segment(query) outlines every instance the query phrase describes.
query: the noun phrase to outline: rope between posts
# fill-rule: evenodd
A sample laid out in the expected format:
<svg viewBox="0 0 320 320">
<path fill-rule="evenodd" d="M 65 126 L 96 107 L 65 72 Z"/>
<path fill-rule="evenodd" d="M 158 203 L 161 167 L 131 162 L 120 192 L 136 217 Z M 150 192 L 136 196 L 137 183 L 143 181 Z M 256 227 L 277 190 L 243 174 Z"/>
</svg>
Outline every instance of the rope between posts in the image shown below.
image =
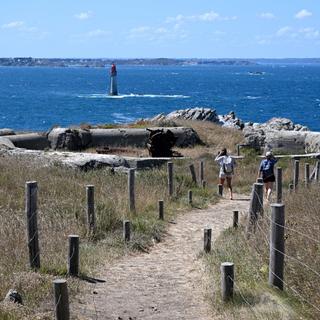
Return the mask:
<svg viewBox="0 0 320 320">
<path fill-rule="evenodd" d="M 301 232 L 296 230 L 297 229 L 290 228 L 279 224 L 273 221 L 272 220 L 268 215 L 265 215 L 268 220 L 272 223 L 283 228 L 296 233 L 301 235 L 302 236 L 311 240 L 320 245 L 320 241 L 313 238 Z M 263 205 L 258 196 L 258 200 L 261 206 L 263 206 Z M 254 191 L 257 196 L 259 194 L 255 191 Z"/>
<path fill-rule="evenodd" d="M 315 309 L 320 312 L 320 309 L 315 306 L 304 297 L 296 290 L 293 288 L 286 282 L 278 276 L 271 270 L 269 271 L 284 284 L 288 288 L 291 290 L 297 295 L 304 301 Z M 267 245 L 271 245 L 270 244 L 266 237 L 265 241 Z M 262 230 L 260 226 L 258 224 L 258 228 L 259 226 L 260 230 Z"/>
<path fill-rule="evenodd" d="M 303 266 L 310 270 L 311 271 L 320 278 L 320 273 L 316 271 L 311 267 L 306 264 L 300 260 L 283 252 L 282 251 L 277 249 L 271 245 L 270 241 L 268 240 L 268 236 L 259 225 L 258 223 L 257 225 L 260 230 L 264 235 L 265 236 L 268 243 L 270 247 L 271 248 L 278 252 L 282 254 L 286 257 L 299 263 Z"/>
<path fill-rule="evenodd" d="M 256 314 L 255 311 L 254 311 L 252 306 L 244 296 L 241 291 L 239 287 L 239 285 L 238 287 L 235 281 L 232 277 L 228 275 L 228 277 L 233 283 L 235 287 L 239 293 L 244 302 L 248 305 L 253 314 L 256 319 L 259 319 Z"/>
</svg>

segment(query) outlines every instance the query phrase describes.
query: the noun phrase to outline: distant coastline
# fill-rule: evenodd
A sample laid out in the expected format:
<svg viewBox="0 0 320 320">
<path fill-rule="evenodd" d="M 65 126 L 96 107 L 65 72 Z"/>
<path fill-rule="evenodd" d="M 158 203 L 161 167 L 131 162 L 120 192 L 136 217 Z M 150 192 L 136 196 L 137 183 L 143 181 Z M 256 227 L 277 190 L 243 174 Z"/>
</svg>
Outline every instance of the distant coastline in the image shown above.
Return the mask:
<svg viewBox="0 0 320 320">
<path fill-rule="evenodd" d="M 117 59 L 105 58 L 44 58 L 22 57 L 11 57 L 9 58 L 0 58 L 0 66 L 11 67 L 9 66 L 24 67 L 104 67 L 114 62 L 118 65 L 149 65 L 172 66 L 176 65 L 179 66 L 206 65 L 214 65 L 247 66 L 265 64 L 320 64 L 320 58 L 299 58 L 277 59 L 204 59 L 192 58 L 188 59 L 152 58 Z"/>
</svg>

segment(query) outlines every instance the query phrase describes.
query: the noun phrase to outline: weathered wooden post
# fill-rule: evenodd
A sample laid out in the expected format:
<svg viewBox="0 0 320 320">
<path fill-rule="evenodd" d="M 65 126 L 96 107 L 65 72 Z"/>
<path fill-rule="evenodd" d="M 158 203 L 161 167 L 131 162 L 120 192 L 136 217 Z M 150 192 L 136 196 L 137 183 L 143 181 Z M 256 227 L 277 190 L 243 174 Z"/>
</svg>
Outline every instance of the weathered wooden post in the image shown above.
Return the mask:
<svg viewBox="0 0 320 320">
<path fill-rule="evenodd" d="M 252 230 L 252 226 L 254 226 L 258 218 L 258 214 L 263 215 L 263 184 L 259 183 L 254 183 L 252 189 L 250 204 L 249 211 L 249 215 L 247 231 L 251 231 Z"/>
<path fill-rule="evenodd" d="M 79 274 L 79 262 L 80 258 L 79 253 L 79 236 L 77 235 L 69 235 L 68 239 L 69 244 L 68 251 L 68 274 L 71 276 L 76 276 L 76 278 Z"/>
<path fill-rule="evenodd" d="M 289 185 L 289 193 L 292 193 L 294 189 L 294 185 L 295 184 L 291 183 Z"/>
<path fill-rule="evenodd" d="M 193 164 L 190 164 L 189 167 L 193 183 L 196 184 L 197 184 L 197 180 L 196 175 L 195 168 Z"/>
<path fill-rule="evenodd" d="M 320 161 L 318 160 L 316 164 L 315 179 L 315 181 L 319 182 L 317 181 L 319 181 L 320 173 Z"/>
<path fill-rule="evenodd" d="M 294 189 L 295 191 L 298 187 L 299 179 L 299 164 L 300 164 L 299 160 L 295 160 L 294 163 L 294 179 L 293 183 L 294 185 Z"/>
<path fill-rule="evenodd" d="M 234 229 L 238 228 L 239 212 L 240 211 L 234 210 L 233 213 L 233 228 L 236 228 Z"/>
<path fill-rule="evenodd" d="M 128 174 L 128 188 L 129 206 L 129 211 L 131 212 L 135 212 L 135 169 L 129 169 Z"/>
<path fill-rule="evenodd" d="M 269 271 L 269 284 L 277 287 L 281 290 L 283 290 L 283 285 L 284 263 L 284 237 L 285 215 L 285 208 L 284 204 L 271 204 L 272 212 L 271 220 L 270 243 L 270 248 Z"/>
<path fill-rule="evenodd" d="M 199 170 L 199 183 L 203 183 L 204 179 L 204 161 L 200 161 Z"/>
<path fill-rule="evenodd" d="M 205 189 L 206 187 L 206 181 L 204 180 L 202 180 L 202 188 Z"/>
<path fill-rule="evenodd" d="M 55 314 L 55 320 L 70 320 L 69 303 L 67 281 L 64 279 L 57 279 L 53 281 L 54 287 L 54 292 Z"/>
<path fill-rule="evenodd" d="M 222 300 L 226 302 L 227 301 L 233 298 L 234 278 L 234 264 L 230 262 L 223 262 L 225 263 L 221 263 L 221 290 Z"/>
<path fill-rule="evenodd" d="M 168 181 L 168 190 L 169 196 L 173 196 L 173 189 L 174 191 L 173 184 L 173 164 L 172 162 L 168 162 L 167 165 Z"/>
<path fill-rule="evenodd" d="M 257 181 L 255 182 L 259 183 L 263 183 L 263 178 L 257 178 Z"/>
<path fill-rule="evenodd" d="M 212 233 L 212 229 L 207 228 L 205 229 L 204 230 L 204 250 L 207 254 L 208 253 L 211 251 L 211 245 Z"/>
<path fill-rule="evenodd" d="M 87 185 L 86 187 L 86 191 L 87 209 L 87 213 L 88 231 L 90 235 L 94 234 L 96 230 L 96 226 L 95 209 L 94 190 L 94 186 L 92 185 Z"/>
<path fill-rule="evenodd" d="M 159 200 L 158 204 L 159 214 L 159 218 L 160 220 L 164 220 L 164 202 L 163 200 Z"/>
<path fill-rule="evenodd" d="M 222 184 L 218 184 L 218 195 L 222 197 L 223 195 L 223 185 Z"/>
<path fill-rule="evenodd" d="M 37 193 L 38 187 L 36 181 L 30 181 L 26 182 L 25 195 L 25 208 L 27 219 L 28 240 L 29 256 L 29 262 L 32 269 L 40 269 L 40 256 L 38 236 L 37 213 Z"/>
<path fill-rule="evenodd" d="M 310 165 L 309 163 L 305 163 L 305 186 L 308 187 L 309 187 L 310 181 Z"/>
<path fill-rule="evenodd" d="M 276 170 L 276 201 L 277 203 L 281 203 L 282 201 L 282 168 L 278 167 Z"/>
<path fill-rule="evenodd" d="M 240 146 L 241 145 L 237 144 L 237 156 L 240 156 Z"/>
<path fill-rule="evenodd" d="M 131 238 L 131 224 L 129 220 L 124 220 L 123 223 L 123 237 L 125 241 L 125 242 L 129 242 Z"/>
<path fill-rule="evenodd" d="M 193 201 L 193 195 L 192 190 L 189 190 L 188 193 L 188 201 L 189 205 L 191 205 Z"/>
</svg>

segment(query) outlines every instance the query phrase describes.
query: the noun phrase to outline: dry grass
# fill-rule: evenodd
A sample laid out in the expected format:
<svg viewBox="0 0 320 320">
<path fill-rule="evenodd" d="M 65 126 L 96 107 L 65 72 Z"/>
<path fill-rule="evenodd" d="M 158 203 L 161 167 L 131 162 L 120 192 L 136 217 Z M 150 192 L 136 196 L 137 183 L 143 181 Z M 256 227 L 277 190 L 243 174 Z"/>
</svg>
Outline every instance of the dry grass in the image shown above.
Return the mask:
<svg viewBox="0 0 320 320">
<path fill-rule="evenodd" d="M 158 220 L 157 205 L 159 199 L 165 199 L 165 212 L 167 221 L 174 218 L 176 214 L 188 208 L 187 197 L 187 190 L 191 188 L 194 192 L 194 205 L 198 207 L 205 206 L 215 199 L 212 191 L 200 189 L 193 185 L 185 161 L 178 161 L 175 165 L 175 185 L 176 195 L 173 199 L 169 199 L 166 192 L 167 176 L 165 168 L 138 172 L 136 179 L 136 214 L 129 213 L 127 201 L 127 175 L 122 173 L 113 174 L 106 170 L 83 172 L 58 167 L 40 168 L 18 160 L 0 158 L 0 214 L 1 218 L 0 235 L 0 250 L 1 254 L 0 267 L 0 297 L 4 297 L 9 288 L 15 288 L 22 293 L 26 307 L 7 311 L 8 307 L 0 304 L 0 319 L 12 319 L 33 318 L 35 310 L 42 310 L 44 315 L 39 318 L 43 319 L 52 313 L 51 303 L 43 304 L 43 301 L 52 301 L 51 282 L 54 277 L 66 275 L 67 238 L 69 234 L 79 234 L 81 239 L 81 274 L 94 275 L 95 269 L 104 261 L 110 261 L 130 250 L 146 250 L 155 241 L 160 241 L 165 229 L 166 223 Z M 38 219 L 41 256 L 41 269 L 39 273 L 30 272 L 28 264 L 28 256 L 26 234 L 26 222 L 24 206 L 25 181 L 36 180 L 38 184 Z M 87 238 L 85 210 L 86 205 L 85 188 L 89 183 L 95 185 L 95 192 L 97 223 L 97 232 L 94 239 Z M 122 219 L 131 219 L 133 227 L 133 239 L 128 247 L 122 242 Z M 81 285 L 80 281 L 71 281 L 71 297 L 75 294 Z"/>
<path fill-rule="evenodd" d="M 220 293 L 216 291 L 214 297 L 210 295 L 215 313 L 226 319 L 319 319 L 320 288 L 317 284 L 320 276 L 320 260 L 319 256 L 320 246 L 319 228 L 320 224 L 319 210 L 320 202 L 319 194 L 320 188 L 316 185 L 308 189 L 301 187 L 299 191 L 291 195 L 287 194 L 285 202 L 286 208 L 286 226 L 291 229 L 286 229 L 286 247 L 285 251 L 288 256 L 285 260 L 285 292 L 269 288 L 267 284 L 268 278 L 269 247 L 270 213 L 268 209 L 264 218 L 260 220 L 256 233 L 247 239 L 244 227 L 235 230 L 229 229 L 223 233 L 215 244 L 213 254 L 206 256 L 206 261 L 211 271 L 210 276 L 212 281 L 216 282 L 216 288 L 219 288 L 220 262 L 231 261 L 235 263 L 235 297 L 233 302 L 224 305 L 220 298 Z M 242 220 L 243 226 L 247 221 Z M 303 261 L 299 263 L 296 259 Z"/>
</svg>

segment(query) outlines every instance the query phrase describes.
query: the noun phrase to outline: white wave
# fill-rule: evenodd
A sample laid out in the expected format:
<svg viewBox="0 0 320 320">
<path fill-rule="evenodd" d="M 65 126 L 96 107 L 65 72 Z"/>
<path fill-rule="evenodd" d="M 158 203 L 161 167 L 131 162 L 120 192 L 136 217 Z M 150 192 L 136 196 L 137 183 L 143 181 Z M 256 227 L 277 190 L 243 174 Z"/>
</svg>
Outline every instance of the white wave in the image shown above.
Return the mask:
<svg viewBox="0 0 320 320">
<path fill-rule="evenodd" d="M 261 97 L 259 96 L 252 96 L 248 95 L 247 97 L 246 95 L 246 99 L 251 100 L 261 99 Z"/>
<path fill-rule="evenodd" d="M 317 97 L 316 102 L 320 102 L 320 98 L 319 100 Z"/>
<path fill-rule="evenodd" d="M 134 117 L 130 117 L 123 115 L 125 114 L 119 113 L 112 113 L 112 115 L 115 119 L 115 122 L 118 123 L 125 123 L 123 122 L 128 123 L 134 121 L 135 119 Z"/>
<path fill-rule="evenodd" d="M 116 96 L 111 96 L 108 94 L 81 94 L 77 96 L 78 98 L 97 99 L 114 99 L 133 98 L 166 98 L 183 99 L 190 98 L 190 96 L 182 95 L 177 95 L 157 94 L 136 94 L 130 93 L 132 94 L 120 94 Z"/>
</svg>

